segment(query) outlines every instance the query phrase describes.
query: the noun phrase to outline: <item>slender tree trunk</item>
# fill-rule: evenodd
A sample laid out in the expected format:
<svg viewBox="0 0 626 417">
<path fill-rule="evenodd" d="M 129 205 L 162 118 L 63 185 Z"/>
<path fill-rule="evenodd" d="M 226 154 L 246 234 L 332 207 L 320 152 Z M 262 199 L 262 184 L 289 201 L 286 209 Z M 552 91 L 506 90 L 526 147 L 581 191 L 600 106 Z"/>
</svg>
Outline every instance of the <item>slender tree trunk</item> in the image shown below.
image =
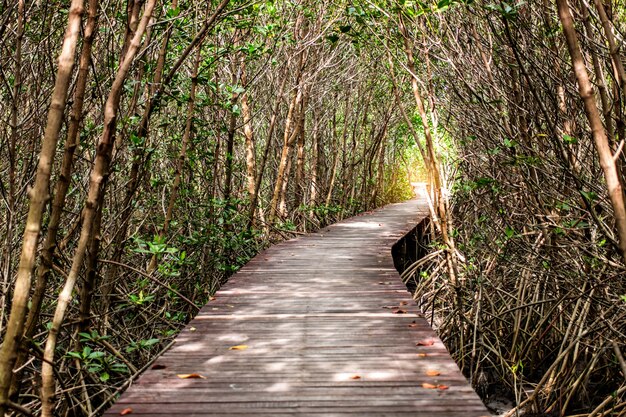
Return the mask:
<svg viewBox="0 0 626 417">
<path fill-rule="evenodd" d="M 79 38 L 83 5 L 83 0 L 73 0 L 70 6 L 67 28 L 64 37 L 61 53 L 59 57 L 57 73 L 37 168 L 37 172 L 33 188 L 29 192 L 30 202 L 23 239 L 22 248 L 9 316 L 3 342 L 0 348 L 0 417 L 5 415 L 11 381 L 18 348 L 23 334 L 32 276 L 34 268 L 43 214 L 49 198 L 49 189 L 50 177 L 60 130 L 64 117 L 65 106 L 74 63 L 76 46 Z"/>
<path fill-rule="evenodd" d="M 613 26 L 608 17 L 602 0 L 594 0 L 594 3 L 601 21 L 605 36 L 609 46 L 609 51 L 616 75 L 617 80 L 622 92 L 623 97 L 626 97 L 626 74 L 620 53 L 620 46 L 616 41 L 615 36 L 613 33 Z"/>
<path fill-rule="evenodd" d="M 298 113 L 304 94 L 304 87 L 302 81 L 304 68 L 308 55 L 305 47 L 298 54 L 298 59 L 294 86 L 295 90 L 289 106 L 288 113 L 285 122 L 285 127 L 283 145 L 275 184 L 270 205 L 270 212 L 268 218 L 270 224 L 274 222 L 279 213 L 281 202 L 284 204 L 284 184 L 287 179 L 289 157 L 291 153 L 291 149 L 298 133 Z M 298 13 L 294 31 L 294 39 L 299 40 L 303 39 L 304 25 L 304 14 Z"/>
<path fill-rule="evenodd" d="M 230 202 L 232 191 L 232 179 L 233 173 L 234 151 L 234 142 L 236 130 L 237 114 L 230 110 L 229 119 L 229 124 L 227 130 L 226 152 L 225 157 L 225 169 L 224 192 L 224 199 L 227 205 L 230 205 L 229 200 Z M 231 100 L 231 105 L 234 105 L 236 101 L 236 95 Z M 237 81 L 233 80 L 233 86 Z"/>
<path fill-rule="evenodd" d="M 22 80 L 22 43 L 24 35 L 24 29 L 25 11 L 24 0 L 18 0 L 17 11 L 16 45 L 14 58 L 15 62 L 14 79 L 12 91 L 10 126 L 11 133 L 9 140 L 8 152 L 9 162 L 9 187 L 7 199 L 7 216 L 6 221 L 7 227 L 5 243 L 2 253 L 1 263 L 2 285 L 0 297 L 0 334 L 4 328 L 6 308 L 6 302 L 9 295 L 9 289 L 11 278 L 11 272 L 13 241 L 14 237 L 14 219 L 16 207 L 15 201 L 17 181 L 16 176 L 16 165 L 17 159 L 16 148 L 19 132 L 18 119 Z"/>
<path fill-rule="evenodd" d="M 268 219 L 269 223 L 273 223 L 279 213 L 279 207 L 280 197 L 282 193 L 283 185 L 287 172 L 287 167 L 292 146 L 298 132 L 297 126 L 292 127 L 297 117 L 296 113 L 302 99 L 303 92 L 301 88 L 298 88 L 297 92 L 295 92 L 290 104 L 285 124 L 284 141 L 277 176 L 272 199 L 270 205 L 270 214 Z"/>
<path fill-rule="evenodd" d="M 229 207 L 231 198 L 233 183 L 234 146 L 237 122 L 238 114 L 233 110 L 239 98 L 239 94 L 233 92 L 230 99 L 229 122 L 227 130 L 227 136 L 225 162 L 225 176 L 224 199 Z M 240 80 L 239 73 L 236 66 L 235 58 L 233 58 L 230 63 L 231 69 L 231 86 L 235 87 Z M 233 44 L 235 48 L 238 48 L 241 35 L 239 30 L 236 30 L 234 35 Z"/>
<path fill-rule="evenodd" d="M 122 50 L 120 56 L 120 64 L 126 55 L 130 43 L 133 38 L 138 26 L 140 19 L 141 8 L 144 0 L 128 0 L 126 14 L 128 17 L 126 24 L 126 31 L 123 45 Z"/>
<path fill-rule="evenodd" d="M 255 180 L 254 193 L 253 193 L 248 216 L 248 229 L 250 229 L 254 226 L 255 213 L 258 206 L 259 192 L 272 143 L 277 118 L 285 87 L 287 77 L 283 75 L 279 90 L 276 96 L 276 101 L 273 108 L 269 123 L 267 137 L 264 150 L 263 155 L 260 161 L 260 165 Z"/>
<path fill-rule="evenodd" d="M 309 205 L 314 208 L 317 204 L 318 187 L 319 153 L 319 124 L 320 122 L 317 116 L 317 112 L 313 108 L 312 119 L 313 126 L 312 137 L 311 154 L 312 154 L 310 171 L 311 175 L 309 190 Z"/>
<path fill-rule="evenodd" d="M 593 87 L 589 78 L 582 53 L 579 44 L 573 20 L 567 0 L 556 0 L 559 16 L 571 59 L 573 68 L 579 87 L 579 93 L 584 104 L 585 113 L 592 131 L 595 147 L 599 157 L 607 185 L 609 196 L 614 212 L 615 224 L 619 238 L 619 247 L 622 257 L 626 262 L 626 207 L 623 190 L 618 175 L 616 160 L 611 150 L 605 130 L 596 103 Z"/>
<path fill-rule="evenodd" d="M 245 140 L 246 158 L 246 166 L 247 188 L 250 200 L 251 201 L 255 199 L 256 160 L 255 155 L 255 144 L 254 131 L 252 123 L 252 113 L 250 109 L 249 98 L 245 60 L 245 56 L 242 55 L 240 59 L 241 80 L 243 87 L 247 90 L 243 92 L 241 99 L 242 115 L 244 124 L 243 128 Z"/>
<path fill-rule="evenodd" d="M 378 205 L 378 201 L 383 193 L 384 181 L 384 174 L 386 146 L 386 137 L 388 125 L 388 118 L 385 122 L 381 135 L 380 143 L 377 156 L 378 162 L 378 166 L 376 176 L 376 184 L 373 190 L 371 201 L 371 206 L 375 207 Z"/>
<path fill-rule="evenodd" d="M 594 0 L 594 4 L 599 16 L 609 48 L 609 52 L 613 69 L 617 82 L 614 86 L 614 108 L 616 116 L 616 133 L 620 141 L 626 139 L 626 126 L 624 120 L 623 104 L 626 99 L 626 74 L 622 60 L 620 56 L 620 48 L 621 44 L 618 44 L 613 33 L 614 28 L 608 16 L 602 0 Z"/>
<path fill-rule="evenodd" d="M 449 224 L 449 214 L 447 199 L 443 192 L 443 185 L 441 177 L 442 172 L 441 167 L 435 146 L 435 142 L 434 135 L 437 133 L 430 130 L 429 119 L 419 89 L 412 48 L 409 42 L 409 37 L 401 17 L 399 29 L 404 41 L 405 52 L 407 57 L 407 66 L 409 70 L 411 78 L 411 84 L 415 100 L 422 124 L 426 141 L 426 149 L 429 155 L 430 171 L 433 177 L 436 199 L 435 204 L 439 213 L 439 217 L 441 224 L 442 239 L 446 246 L 446 259 L 448 272 L 452 284 L 456 293 L 457 308 L 463 311 L 463 299 L 459 289 L 458 270 L 455 245 L 450 233 Z"/>
<path fill-rule="evenodd" d="M 135 160 L 131 168 L 130 179 L 122 206 L 121 223 L 115 233 L 112 244 L 113 248 L 112 260 L 116 262 L 110 265 L 103 280 L 103 309 L 106 313 L 108 309 L 109 295 L 118 272 L 118 265 L 125 248 L 127 234 L 132 211 L 131 203 L 139 184 L 139 170 L 148 162 L 144 160 L 140 164 Z M 168 85 L 191 52 L 202 42 L 228 4 L 231 0 L 222 0 L 193 39 L 170 69 L 166 77 L 155 73 L 153 94 L 149 97 L 137 134 L 140 138 L 145 138 L 148 132 L 150 116 L 162 96 L 163 86 Z M 163 44 L 167 43 L 164 38 Z M 207 6 L 210 7 L 210 1 Z"/>
<path fill-rule="evenodd" d="M 615 136 L 613 121 L 611 113 L 611 105 L 607 89 L 604 75 L 598 54 L 595 48 L 591 48 L 590 53 L 595 74 L 595 84 L 597 85 L 602 105 L 602 111 L 604 118 L 604 122 L 608 134 L 609 140 L 614 140 Z M 593 35 L 593 29 L 591 25 L 590 17 L 588 8 L 584 1 L 580 1 L 580 5 L 582 12 L 582 17 L 586 36 L 591 39 Z"/>
<path fill-rule="evenodd" d="M 340 159 L 337 150 L 333 154 L 333 161 L 331 170 L 329 176 L 327 193 L 325 201 L 325 205 L 329 206 L 331 202 L 335 184 L 336 177 L 336 173 Z M 333 149 L 337 145 L 338 141 L 337 137 L 336 116 L 336 109 L 333 114 L 332 123 L 332 136 L 330 149 Z"/>
<path fill-rule="evenodd" d="M 190 95 L 188 103 L 185 130 L 182 137 L 181 146 L 176 164 L 175 177 L 170 191 L 170 195 L 163 225 L 159 232 L 159 238 L 167 236 L 172 218 L 182 179 L 182 175 L 186 158 L 187 151 L 192 132 L 195 107 L 195 101 L 198 82 L 198 71 L 201 60 L 201 49 L 197 48 L 191 79 Z M 158 261 L 156 255 L 153 255 L 149 266 L 146 272 L 151 273 L 158 267 Z"/>
<path fill-rule="evenodd" d="M 101 230 L 102 214 L 104 202 L 104 192 L 101 192 L 96 207 L 96 212 L 93 224 L 93 232 L 88 246 L 87 255 L 87 264 L 86 273 L 80 290 L 79 319 L 77 325 L 77 332 L 87 332 L 91 325 L 91 306 L 97 278 L 98 270 L 98 257 L 101 241 Z M 82 347 L 80 342 L 80 338 L 77 337 L 76 341 L 77 351 L 81 351 Z"/>
<path fill-rule="evenodd" d="M 288 213 L 287 210 L 286 197 L 288 184 L 292 168 L 293 159 L 291 153 L 293 147 L 289 147 L 286 159 L 287 163 L 285 170 L 285 174 L 283 178 L 282 185 L 280 190 L 280 194 L 277 212 L 278 212 L 278 215 L 281 219 L 286 217 Z"/>
<path fill-rule="evenodd" d="M 295 180 L 295 203 L 294 205 L 297 209 L 304 201 L 304 192 L 305 186 L 304 182 L 305 174 L 304 176 L 305 164 L 305 118 L 304 114 L 301 118 L 302 122 L 300 128 L 300 132 L 296 143 L 297 149 L 296 175 Z"/>
<path fill-rule="evenodd" d="M 88 18 L 84 30 L 84 36 L 81 49 L 78 74 L 74 95 L 74 101 L 68 129 L 60 172 L 54 191 L 50 217 L 41 253 L 40 263 L 36 271 L 36 278 L 35 287 L 26 321 L 24 333 L 24 341 L 28 341 L 34 333 L 38 324 L 41 305 L 44 300 L 54 255 L 57 245 L 57 236 L 65 203 L 65 199 L 70 185 L 76 150 L 80 144 L 79 137 L 80 124 L 83 118 L 83 108 L 91 58 L 92 47 L 97 24 L 98 0 L 89 0 Z M 20 367 L 27 357 L 27 348 L 24 344 L 18 354 L 16 366 Z M 11 389 L 11 396 L 16 395 L 19 390 L 20 375 L 16 375 L 13 381 Z"/>
<path fill-rule="evenodd" d="M 51 417 L 54 412 L 55 404 L 54 360 L 57 338 L 68 306 L 71 300 L 74 287 L 82 266 L 83 261 L 89 242 L 93 239 L 94 224 L 101 193 L 104 193 L 109 172 L 109 168 L 117 124 L 117 116 L 124 83 L 141 42 L 143 36 L 155 6 L 156 0 L 149 0 L 145 6 L 144 13 L 127 51 L 123 61 L 118 70 L 111 88 L 104 110 L 104 128 L 102 136 L 97 146 L 96 156 L 94 166 L 91 174 L 87 199 L 83 211 L 83 222 L 79 240 L 72 261 L 72 265 L 64 286 L 60 294 L 44 350 L 44 360 L 42 364 L 42 383 L 41 396 L 43 417 Z"/>
<path fill-rule="evenodd" d="M 296 154 L 295 189 L 294 195 L 295 197 L 295 209 L 302 203 L 304 190 L 304 173 L 305 153 L 304 155 L 306 110 L 308 99 L 308 88 L 305 87 L 303 98 L 300 107 L 297 127 Z M 283 187 L 283 192 L 281 196 L 281 206 L 285 206 L 286 190 L 288 181 L 286 180 Z"/>
</svg>

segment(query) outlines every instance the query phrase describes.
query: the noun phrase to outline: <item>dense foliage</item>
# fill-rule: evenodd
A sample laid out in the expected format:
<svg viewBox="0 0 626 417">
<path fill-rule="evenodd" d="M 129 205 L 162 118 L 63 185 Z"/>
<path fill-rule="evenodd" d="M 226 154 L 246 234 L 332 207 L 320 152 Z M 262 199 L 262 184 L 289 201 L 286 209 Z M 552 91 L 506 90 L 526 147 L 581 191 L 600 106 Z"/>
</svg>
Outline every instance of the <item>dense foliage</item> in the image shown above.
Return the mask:
<svg viewBox="0 0 626 417">
<path fill-rule="evenodd" d="M 37 2 L 0 1 L 0 197 L 1 281 L 0 414 L 97 415 L 141 372 L 220 285 L 263 246 L 388 202 L 411 198 L 411 182 L 426 181 L 435 242 L 429 255 L 414 266 L 418 298 L 467 376 L 484 396 L 511 396 L 517 409 L 548 415 L 610 416 L 625 412 L 626 287 L 623 280 L 626 254 L 626 213 L 623 189 L 626 94 L 623 0 L 506 2 L 441 0 L 435 3 L 404 1 L 228 1 L 84 0 Z"/>
<path fill-rule="evenodd" d="M 551 1 L 520 3 L 477 1 L 470 5 L 451 6 L 444 12 L 412 18 L 411 38 L 423 57 L 430 56 L 434 100 L 453 142 L 456 159 L 451 160 L 447 183 L 451 193 L 455 243 L 459 261 L 458 280 L 453 282 L 445 255 L 450 248 L 440 241 L 419 267 L 417 295 L 448 346 L 477 390 L 487 398 L 510 397 L 517 410 L 543 415 L 572 415 L 597 416 L 622 415 L 626 409 L 626 364 L 623 357 L 626 346 L 626 285 L 619 210 L 610 193 L 624 201 L 623 190 L 613 191 L 599 143 L 578 88 L 583 81 L 572 72 L 572 60 L 555 3 Z M 583 57 L 597 97 L 591 101 L 599 110 L 610 159 L 616 161 L 619 183 L 623 185 L 626 95 L 624 73 L 615 62 L 623 62 L 624 6 L 622 1 L 571 2 L 570 10 Z M 611 50 L 605 24 L 609 27 L 619 48 Z M 428 74 L 427 60 L 423 59 L 422 74 Z"/>
<path fill-rule="evenodd" d="M 3 343 L 4 373 L 0 373 L 0 402 L 5 409 L 96 415 L 138 374 L 229 276 L 267 243 L 311 230 L 363 210 L 412 196 L 409 175 L 418 164 L 400 126 L 393 102 L 386 99 L 391 85 L 375 55 L 365 54 L 349 37 L 349 29 L 338 27 L 345 8 L 321 3 L 259 2 L 88 2 L 33 2 L 21 1 L 0 4 L 2 51 L 0 190 L 3 198 L 0 216 L 2 291 L 0 326 L 6 338 L 18 344 Z M 35 230 L 34 245 L 27 248 L 26 230 Z M 40 219 L 27 215 L 30 206 L 41 209 Z M 39 256 L 26 266 L 19 253 Z M 49 158 L 49 184 L 40 182 Z M 46 374 L 46 364 L 53 361 L 54 369 Z M 12 378 L 5 370 L 18 369 Z"/>
</svg>

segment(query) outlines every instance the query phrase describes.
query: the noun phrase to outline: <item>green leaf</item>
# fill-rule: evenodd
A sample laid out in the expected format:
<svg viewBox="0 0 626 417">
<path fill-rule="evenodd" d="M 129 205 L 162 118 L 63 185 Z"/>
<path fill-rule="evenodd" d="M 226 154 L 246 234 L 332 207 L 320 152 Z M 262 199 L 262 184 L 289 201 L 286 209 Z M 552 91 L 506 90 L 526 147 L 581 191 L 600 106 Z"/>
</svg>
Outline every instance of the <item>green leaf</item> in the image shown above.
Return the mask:
<svg viewBox="0 0 626 417">
<path fill-rule="evenodd" d="M 82 341 L 86 340 L 90 340 L 92 339 L 92 335 L 91 333 L 81 332 L 78 334 L 83 338 Z"/>
<path fill-rule="evenodd" d="M 568 135 L 565 134 L 564 133 L 563 138 L 564 143 L 569 144 L 576 144 L 578 143 L 578 139 Z"/>
<path fill-rule="evenodd" d="M 450 0 L 441 0 L 437 3 L 436 10 L 437 11 L 443 11 L 449 8 L 452 3 L 452 1 Z"/>
<path fill-rule="evenodd" d="M 166 13 L 166 18 L 170 19 L 176 17 L 180 14 L 180 8 L 178 7 L 174 7 L 176 8 L 169 8 Z"/>
<path fill-rule="evenodd" d="M 580 191 L 580 192 L 583 197 L 588 201 L 592 202 L 596 200 L 598 196 L 597 195 L 595 192 L 591 191 L 587 192 L 583 190 Z"/>
<path fill-rule="evenodd" d="M 518 143 L 514 141 L 507 138 L 505 138 L 504 141 L 503 140 L 505 146 L 509 148 L 513 148 L 517 146 L 518 144 Z"/>
<path fill-rule="evenodd" d="M 94 359 L 101 358 L 105 356 L 105 353 L 100 351 L 97 351 L 90 353 L 88 356 L 89 359 Z"/>
<path fill-rule="evenodd" d="M 143 342 L 144 346 L 151 346 L 156 344 L 160 341 L 158 340 L 160 339 L 154 338 L 146 340 Z"/>
</svg>

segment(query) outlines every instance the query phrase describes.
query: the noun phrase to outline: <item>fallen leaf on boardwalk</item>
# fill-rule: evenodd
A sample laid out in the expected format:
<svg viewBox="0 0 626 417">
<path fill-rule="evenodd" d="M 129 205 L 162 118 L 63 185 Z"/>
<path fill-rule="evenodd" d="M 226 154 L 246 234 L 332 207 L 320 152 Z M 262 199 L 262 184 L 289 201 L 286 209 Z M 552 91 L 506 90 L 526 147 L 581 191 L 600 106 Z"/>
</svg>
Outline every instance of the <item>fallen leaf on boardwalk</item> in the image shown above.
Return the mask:
<svg viewBox="0 0 626 417">
<path fill-rule="evenodd" d="M 423 383 L 422 386 L 423 388 L 430 389 L 446 390 L 450 387 L 449 386 L 445 385 L 436 385 L 428 383 Z"/>
<path fill-rule="evenodd" d="M 431 376 L 438 376 L 442 374 L 438 371 L 434 370 L 428 370 L 427 372 L 426 370 L 426 375 Z"/>
<path fill-rule="evenodd" d="M 194 327 L 190 327 L 189 330 L 191 332 L 195 332 L 197 329 Z"/>
<path fill-rule="evenodd" d="M 398 309 L 391 312 L 394 314 L 406 314 L 407 312 L 407 311 L 402 309 Z"/>
<path fill-rule="evenodd" d="M 249 347 L 246 345 L 237 345 L 229 348 L 229 350 L 245 350 Z"/>
<path fill-rule="evenodd" d="M 418 352 L 417 357 L 427 357 L 427 354 L 425 353 L 419 353 Z"/>
<path fill-rule="evenodd" d="M 424 340 L 417 343 L 416 346 L 430 346 L 434 345 L 434 341 L 432 340 Z"/>
<path fill-rule="evenodd" d="M 155 364 L 150 368 L 154 370 L 160 370 L 168 368 L 165 365 L 161 364 Z"/>
<path fill-rule="evenodd" d="M 216 297 L 214 296 L 210 296 L 209 299 L 211 301 L 215 301 L 216 299 Z"/>
<path fill-rule="evenodd" d="M 355 380 L 361 379 L 362 378 L 358 375 L 354 375 L 349 378 Z"/>
<path fill-rule="evenodd" d="M 119 415 L 124 416 L 130 414 L 132 414 L 133 410 L 133 409 L 129 407 L 122 410 L 119 414 Z"/>
<path fill-rule="evenodd" d="M 402 306 L 406 305 L 409 303 L 406 301 L 401 301 L 400 304 Z"/>
<path fill-rule="evenodd" d="M 177 377 L 181 379 L 206 379 L 206 377 L 197 373 L 192 373 L 190 374 L 178 374 Z"/>
</svg>

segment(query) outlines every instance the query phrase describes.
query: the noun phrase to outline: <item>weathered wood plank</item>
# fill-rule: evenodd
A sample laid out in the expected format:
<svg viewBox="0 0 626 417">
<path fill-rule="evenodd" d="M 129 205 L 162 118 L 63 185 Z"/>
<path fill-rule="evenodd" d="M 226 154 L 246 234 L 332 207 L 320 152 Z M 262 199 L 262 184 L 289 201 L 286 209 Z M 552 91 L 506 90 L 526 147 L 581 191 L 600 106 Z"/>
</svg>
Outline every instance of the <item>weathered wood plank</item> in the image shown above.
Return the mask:
<svg viewBox="0 0 626 417">
<path fill-rule="evenodd" d="M 392 245 L 425 216 L 425 203 L 415 200 L 394 205 L 332 225 L 316 233 L 278 244 L 262 252 L 231 278 L 178 337 L 175 344 L 105 414 L 116 415 L 130 407 L 133 415 L 236 416 L 450 416 L 477 417 L 489 414 L 418 309 L 394 268 L 390 252 Z M 204 378 L 182 379 L 176 375 L 198 373 Z M 230 350 L 236 345 L 246 345 L 244 350 Z"/>
</svg>

